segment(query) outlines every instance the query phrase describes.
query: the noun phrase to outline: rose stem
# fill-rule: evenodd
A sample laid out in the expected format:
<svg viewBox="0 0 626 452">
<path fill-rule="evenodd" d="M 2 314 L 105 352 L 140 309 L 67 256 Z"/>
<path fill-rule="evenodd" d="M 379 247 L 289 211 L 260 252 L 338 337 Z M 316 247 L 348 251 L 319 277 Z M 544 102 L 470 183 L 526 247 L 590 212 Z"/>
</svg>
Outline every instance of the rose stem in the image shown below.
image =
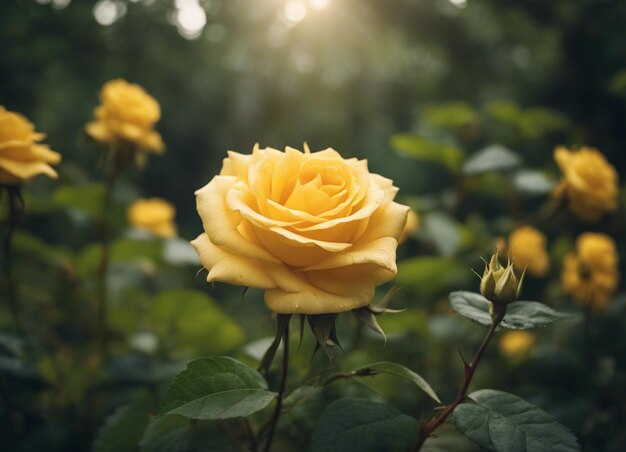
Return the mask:
<svg viewBox="0 0 626 452">
<path fill-rule="evenodd" d="M 108 292 L 107 277 L 109 265 L 109 237 L 108 218 L 113 190 L 118 177 L 123 168 L 124 158 L 117 155 L 122 151 L 111 148 L 111 152 L 114 160 L 112 168 L 108 176 L 105 189 L 101 222 L 100 237 L 101 255 L 98 270 L 99 289 L 98 292 L 97 311 L 96 338 L 102 357 L 106 357 L 107 349 L 106 324 L 107 314 L 107 306 Z"/>
<path fill-rule="evenodd" d="M 19 222 L 24 211 L 24 203 L 21 195 L 20 186 L 7 186 L 9 212 L 8 212 L 6 233 L 4 238 L 3 249 L 6 263 L 5 270 L 6 279 L 7 283 L 9 307 L 14 321 L 15 328 L 19 335 L 24 336 L 24 330 L 21 320 L 15 280 L 13 275 L 12 262 L 12 242 L 13 234 Z"/>
<path fill-rule="evenodd" d="M 465 398 L 477 367 L 481 358 L 505 313 L 502 313 L 492 320 L 492 323 L 470 364 L 467 364 L 464 359 L 464 380 L 461 387 L 452 403 L 446 406 L 435 416 L 422 426 L 419 439 L 412 450 L 419 451 L 428 437 L 441 425 L 454 410 Z"/>
<path fill-rule="evenodd" d="M 283 357 L 281 373 L 278 396 L 274 412 L 269 425 L 268 437 L 263 451 L 268 452 L 270 451 L 275 429 L 282 409 L 282 405 L 286 384 L 288 370 L 289 352 L 289 325 L 287 325 L 283 337 L 283 342 L 284 346 L 283 353 Z"/>
</svg>

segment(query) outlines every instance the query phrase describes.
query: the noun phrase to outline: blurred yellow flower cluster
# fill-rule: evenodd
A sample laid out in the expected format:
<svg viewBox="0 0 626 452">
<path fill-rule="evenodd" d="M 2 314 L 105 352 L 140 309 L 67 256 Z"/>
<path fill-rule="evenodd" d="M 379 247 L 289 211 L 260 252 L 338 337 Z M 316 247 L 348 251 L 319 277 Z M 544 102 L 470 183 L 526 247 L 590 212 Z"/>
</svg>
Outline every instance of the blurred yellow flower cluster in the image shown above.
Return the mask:
<svg viewBox="0 0 626 452">
<path fill-rule="evenodd" d="M 53 178 L 58 177 L 57 172 L 49 165 L 59 163 L 62 155 L 49 149 L 47 145 L 38 143 L 45 138 L 44 134 L 36 132 L 34 126 L 23 116 L 17 113 L 11 112 L 0 106 L 0 184 L 11 185 L 19 184 L 40 174 L 44 174 Z"/>
<path fill-rule="evenodd" d="M 617 288 L 619 278 L 618 269 L 618 257 L 615 244 L 612 238 L 604 234 L 596 233 L 584 233 L 577 238 L 576 245 L 576 251 L 565 256 L 562 277 L 564 290 L 577 301 L 586 306 L 589 302 L 595 309 L 601 309 L 605 307 Z"/>
<path fill-rule="evenodd" d="M 576 151 L 570 151 L 563 147 L 558 147 L 554 153 L 555 160 L 563 174 L 563 178 L 552 195 L 558 198 L 566 197 L 570 211 L 578 218 L 589 223 L 599 221 L 605 213 L 613 212 L 617 209 L 619 177 L 615 169 L 597 149 L 584 147 Z"/>
<path fill-rule="evenodd" d="M 154 125 L 160 118 L 160 104 L 140 86 L 121 79 L 117 79 L 108 82 L 104 85 L 100 94 L 101 105 L 96 108 L 95 113 L 96 120 L 87 124 L 86 131 L 92 138 L 100 142 L 114 145 L 120 142 L 128 142 L 135 146 L 139 149 L 159 153 L 163 151 L 164 145 L 160 134 L 154 130 Z"/>
<path fill-rule="evenodd" d="M 516 229 L 510 234 L 508 242 L 509 249 L 513 257 L 513 263 L 517 271 L 522 271 L 525 269 L 534 276 L 541 277 L 546 275 L 549 269 L 550 261 L 549 255 L 546 249 L 546 237 L 541 231 L 531 226 L 523 226 Z"/>
<path fill-rule="evenodd" d="M 514 359 L 519 358 L 526 354 L 535 344 L 535 337 L 531 332 L 521 330 L 519 331 L 510 331 L 505 333 L 500 340 L 499 345 L 500 353 L 505 357 Z"/>
<path fill-rule="evenodd" d="M 163 199 L 159 198 L 151 198 L 149 199 L 140 199 L 134 202 L 129 206 L 127 214 L 129 222 L 134 228 L 152 233 L 157 236 L 164 238 L 169 238 L 177 236 L 177 229 L 174 220 L 176 213 L 175 207 L 170 203 Z"/>
</svg>

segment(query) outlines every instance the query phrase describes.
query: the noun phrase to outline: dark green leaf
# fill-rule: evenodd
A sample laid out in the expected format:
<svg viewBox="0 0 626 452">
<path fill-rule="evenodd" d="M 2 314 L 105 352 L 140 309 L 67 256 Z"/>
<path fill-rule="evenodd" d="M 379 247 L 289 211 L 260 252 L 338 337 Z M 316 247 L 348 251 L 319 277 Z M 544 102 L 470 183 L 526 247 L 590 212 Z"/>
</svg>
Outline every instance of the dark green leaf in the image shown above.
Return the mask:
<svg viewBox="0 0 626 452">
<path fill-rule="evenodd" d="M 492 325 L 492 319 L 490 314 L 491 302 L 490 302 L 480 294 L 466 291 L 457 291 L 451 293 L 449 297 L 451 305 L 454 311 L 467 318 L 483 325 Z"/>
<path fill-rule="evenodd" d="M 145 431 L 140 443 L 142 452 L 211 452 L 215 451 L 226 452 L 239 452 L 241 449 L 231 442 L 228 436 L 220 429 L 218 425 L 203 421 L 190 420 L 180 416 L 166 415 L 154 420 Z"/>
<path fill-rule="evenodd" d="M 133 452 L 138 450 L 139 443 L 144 431 L 148 425 L 149 421 L 149 416 L 147 410 L 140 403 L 126 405 L 117 409 L 113 414 L 108 417 L 102 426 L 98 431 L 93 446 L 93 452 Z"/>
<path fill-rule="evenodd" d="M 580 446 L 572 433 L 565 427 L 557 422 L 554 417 L 514 395 L 499 391 L 486 389 L 474 392 L 468 396 L 473 402 L 462 403 L 455 409 L 452 418 L 458 429 L 477 444 L 490 450 L 506 452 L 572 452 L 580 450 Z"/>
<path fill-rule="evenodd" d="M 230 357 L 209 357 L 196 360 L 190 363 L 185 370 L 178 375 L 168 389 L 161 411 L 162 414 L 174 414 L 194 419 L 214 420 L 248 416 L 266 407 L 274 398 L 277 394 L 267 390 L 267 384 L 263 378 L 257 371 Z"/>
<path fill-rule="evenodd" d="M 544 327 L 554 322 L 571 318 L 571 316 L 566 314 L 560 313 L 542 303 L 531 301 L 517 301 L 507 305 L 506 313 L 500 325 L 505 328 L 512 329 L 531 329 Z M 463 291 L 458 291 L 450 293 L 450 302 L 452 307 L 456 312 L 465 317 L 475 321 L 483 325 L 491 325 L 492 322 L 490 312 L 491 302 L 478 293 Z"/>
<path fill-rule="evenodd" d="M 357 375 L 361 372 L 369 371 L 368 375 L 374 375 L 378 373 L 383 373 L 393 375 L 407 380 L 413 383 L 421 389 L 433 399 L 439 403 L 442 403 L 432 388 L 421 376 L 404 366 L 397 363 L 382 361 L 364 366 L 354 371 Z"/>
<path fill-rule="evenodd" d="M 560 313 L 554 310 L 545 304 L 533 301 L 516 301 L 507 306 L 506 314 L 501 324 L 503 327 L 511 329 L 530 329 L 544 327 L 554 322 L 571 318 L 571 316 L 566 314 Z"/>
<path fill-rule="evenodd" d="M 488 171 L 498 171 L 512 169 L 521 163 L 521 157 L 513 151 L 506 147 L 498 144 L 494 144 L 480 150 L 466 160 L 463 166 L 463 173 L 467 175 L 476 175 Z"/>
<path fill-rule="evenodd" d="M 396 409 L 386 404 L 364 400 L 346 398 L 335 401 L 328 406 L 319 419 L 313 431 L 311 446 L 312 452 L 345 452 L 354 451 L 363 452 L 408 450 L 409 446 L 419 433 L 419 424 L 417 420 L 400 412 Z"/>
<path fill-rule="evenodd" d="M 59 187 L 54 193 L 52 200 L 55 205 L 59 207 L 81 213 L 92 218 L 101 218 L 104 201 L 104 195 L 105 189 L 103 184 L 97 183 L 93 184 L 79 185 L 67 185 Z"/>
</svg>

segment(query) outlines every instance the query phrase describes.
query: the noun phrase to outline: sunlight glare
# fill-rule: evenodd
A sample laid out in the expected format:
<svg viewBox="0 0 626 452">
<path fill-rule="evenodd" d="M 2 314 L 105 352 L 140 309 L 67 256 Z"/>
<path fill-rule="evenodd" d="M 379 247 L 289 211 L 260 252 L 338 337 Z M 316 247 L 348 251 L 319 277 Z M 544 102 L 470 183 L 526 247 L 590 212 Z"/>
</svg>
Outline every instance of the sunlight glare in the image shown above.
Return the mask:
<svg viewBox="0 0 626 452">
<path fill-rule="evenodd" d="M 311 6 L 315 9 L 321 10 L 326 8 L 330 5 L 330 0 L 310 0 L 310 2 Z"/>
<path fill-rule="evenodd" d="M 301 2 L 296 0 L 289 0 L 284 7 L 284 15 L 286 20 L 292 25 L 294 25 L 300 22 L 306 17 L 307 13 L 307 9 L 305 5 Z"/>
</svg>

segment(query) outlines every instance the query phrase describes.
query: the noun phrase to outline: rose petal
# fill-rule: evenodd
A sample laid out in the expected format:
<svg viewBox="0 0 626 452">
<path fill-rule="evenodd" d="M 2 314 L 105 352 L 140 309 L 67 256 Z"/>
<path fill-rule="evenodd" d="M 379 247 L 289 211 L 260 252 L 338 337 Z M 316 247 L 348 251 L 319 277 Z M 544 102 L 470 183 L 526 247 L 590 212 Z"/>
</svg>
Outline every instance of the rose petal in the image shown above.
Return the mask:
<svg viewBox="0 0 626 452">
<path fill-rule="evenodd" d="M 50 166 L 46 163 L 38 161 L 32 162 L 23 162 L 0 157 L 0 168 L 22 180 L 27 180 L 39 174 L 45 174 L 52 178 L 57 178 L 58 176 L 57 172 Z"/>
<path fill-rule="evenodd" d="M 265 271 L 264 267 L 259 261 L 245 257 L 234 255 L 214 245 L 209 238 L 206 233 L 202 233 L 194 240 L 191 243 L 198 254 L 203 265 L 208 271 L 207 281 L 219 281 L 237 285 L 265 289 L 275 288 L 276 285 L 272 277 Z"/>
<path fill-rule="evenodd" d="M 276 258 L 248 237 L 243 237 L 237 229 L 242 220 L 235 210 L 230 210 L 225 201 L 237 179 L 232 176 L 216 176 L 204 187 L 196 191 L 197 210 L 203 222 L 204 230 L 215 244 L 227 251 L 252 258 L 273 262 L 279 262 Z"/>
</svg>

